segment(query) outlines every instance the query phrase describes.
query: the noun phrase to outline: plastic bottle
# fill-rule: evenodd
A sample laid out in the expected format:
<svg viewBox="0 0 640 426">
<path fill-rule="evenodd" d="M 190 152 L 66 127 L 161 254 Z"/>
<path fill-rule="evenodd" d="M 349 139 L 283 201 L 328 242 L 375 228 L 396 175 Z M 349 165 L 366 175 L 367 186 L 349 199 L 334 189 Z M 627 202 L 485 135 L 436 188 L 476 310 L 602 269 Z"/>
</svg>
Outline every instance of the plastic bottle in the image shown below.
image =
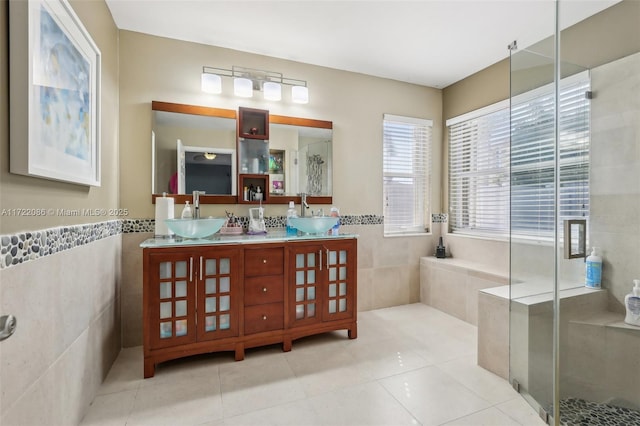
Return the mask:
<svg viewBox="0 0 640 426">
<path fill-rule="evenodd" d="M 289 236 L 296 236 L 297 234 L 297 229 L 291 225 L 290 221 L 289 219 L 293 217 L 298 217 L 293 200 L 289 202 L 289 207 L 287 211 L 286 230 L 286 235 Z"/>
<path fill-rule="evenodd" d="M 332 206 L 330 210 L 330 216 L 333 217 L 338 217 L 338 221 L 337 222 L 332 228 L 330 231 L 330 235 L 334 235 L 335 236 L 339 235 L 340 221 L 339 214 L 339 210 L 336 206 Z"/>
<path fill-rule="evenodd" d="M 636 326 L 640 326 L 640 279 L 633 279 L 634 285 L 631 293 L 627 294 L 625 297 L 624 303 L 626 310 L 625 323 Z"/>
<path fill-rule="evenodd" d="M 186 203 L 182 211 L 181 218 L 184 219 L 190 219 L 193 217 L 191 207 L 188 200 Z"/>
<path fill-rule="evenodd" d="M 590 255 L 586 259 L 586 278 L 585 283 L 586 287 L 591 288 L 597 289 L 601 288 L 602 268 L 602 257 L 599 255 L 597 247 L 593 247 Z"/>
</svg>

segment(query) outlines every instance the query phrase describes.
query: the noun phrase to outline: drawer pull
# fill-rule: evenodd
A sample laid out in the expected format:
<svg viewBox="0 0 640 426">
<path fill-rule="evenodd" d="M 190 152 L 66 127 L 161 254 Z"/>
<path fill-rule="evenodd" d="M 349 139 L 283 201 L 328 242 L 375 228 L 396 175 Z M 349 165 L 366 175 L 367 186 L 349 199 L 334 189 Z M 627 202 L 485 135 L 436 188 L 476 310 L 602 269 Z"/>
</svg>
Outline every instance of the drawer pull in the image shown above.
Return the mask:
<svg viewBox="0 0 640 426">
<path fill-rule="evenodd" d="M 267 260 L 265 259 L 263 259 L 263 264 L 266 264 L 267 262 Z"/>
<path fill-rule="evenodd" d="M 263 320 L 267 320 L 267 316 L 265 315 L 263 315 L 262 318 Z"/>
<path fill-rule="evenodd" d="M 262 290 L 265 294 L 267 292 L 267 288 L 265 287 L 264 286 Z"/>
</svg>

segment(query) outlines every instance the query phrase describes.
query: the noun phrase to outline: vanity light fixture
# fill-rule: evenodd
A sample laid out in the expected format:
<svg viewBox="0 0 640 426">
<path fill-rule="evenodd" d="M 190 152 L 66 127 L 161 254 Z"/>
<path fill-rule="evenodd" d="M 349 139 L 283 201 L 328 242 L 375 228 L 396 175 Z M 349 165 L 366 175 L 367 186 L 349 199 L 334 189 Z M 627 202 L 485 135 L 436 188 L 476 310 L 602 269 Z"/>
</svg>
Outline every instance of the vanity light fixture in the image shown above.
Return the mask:
<svg viewBox="0 0 640 426">
<path fill-rule="evenodd" d="M 240 77 L 236 77 L 234 80 L 234 95 L 241 97 L 249 98 L 253 96 L 253 84 L 252 80 L 246 78 Z"/>
<path fill-rule="evenodd" d="M 265 100 L 278 101 L 282 100 L 282 86 L 285 85 L 291 86 L 291 100 L 296 103 L 306 104 L 309 100 L 307 81 L 284 77 L 282 73 L 256 69 L 234 66 L 230 69 L 216 68 L 215 67 L 203 66 L 201 81 L 201 87 L 203 92 L 207 93 L 218 94 L 222 92 L 222 77 L 229 77 L 233 79 L 234 89 L 234 95 L 248 98 L 253 96 L 253 91 L 262 91 Z"/>
<path fill-rule="evenodd" d="M 268 81 L 263 83 L 264 99 L 269 100 L 276 101 L 280 101 L 282 98 L 282 87 L 280 83 Z"/>
<path fill-rule="evenodd" d="M 203 92 L 213 94 L 220 94 L 222 90 L 222 80 L 220 76 L 216 74 L 207 73 L 203 73 L 201 77 L 201 88 Z"/>
<path fill-rule="evenodd" d="M 297 85 L 292 87 L 292 101 L 296 103 L 304 104 L 308 103 L 308 88 L 305 86 L 297 86 Z"/>
</svg>

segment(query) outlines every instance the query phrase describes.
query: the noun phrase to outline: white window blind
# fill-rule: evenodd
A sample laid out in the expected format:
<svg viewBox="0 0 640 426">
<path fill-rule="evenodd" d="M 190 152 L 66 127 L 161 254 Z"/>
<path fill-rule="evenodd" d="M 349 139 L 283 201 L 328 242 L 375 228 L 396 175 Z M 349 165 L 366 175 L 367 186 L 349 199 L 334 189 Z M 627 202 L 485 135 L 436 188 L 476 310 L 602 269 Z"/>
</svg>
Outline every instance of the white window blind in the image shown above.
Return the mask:
<svg viewBox="0 0 640 426">
<path fill-rule="evenodd" d="M 451 228 L 453 232 L 463 231 L 481 233 L 508 232 L 509 208 L 509 113 L 507 108 L 482 116 L 461 122 L 449 127 L 449 204 Z"/>
<path fill-rule="evenodd" d="M 555 193 L 554 101 L 553 88 L 549 86 L 514 98 L 511 107 L 511 116 L 507 107 L 472 119 L 449 121 L 449 146 L 450 224 L 452 232 L 508 235 L 510 227 L 513 235 L 545 239 L 553 237 Z M 589 192 L 588 174 L 589 154 L 589 102 L 585 95 L 589 88 L 588 73 L 583 73 L 567 79 L 561 83 L 559 106 L 558 174 L 559 184 L 559 220 L 587 216 Z M 508 138 L 511 121 L 511 144 Z"/>
<path fill-rule="evenodd" d="M 432 121 L 428 120 L 385 114 L 383 122 L 383 193 L 384 231 L 385 235 L 393 235 L 428 232 L 430 221 L 430 183 L 432 128 Z"/>
</svg>

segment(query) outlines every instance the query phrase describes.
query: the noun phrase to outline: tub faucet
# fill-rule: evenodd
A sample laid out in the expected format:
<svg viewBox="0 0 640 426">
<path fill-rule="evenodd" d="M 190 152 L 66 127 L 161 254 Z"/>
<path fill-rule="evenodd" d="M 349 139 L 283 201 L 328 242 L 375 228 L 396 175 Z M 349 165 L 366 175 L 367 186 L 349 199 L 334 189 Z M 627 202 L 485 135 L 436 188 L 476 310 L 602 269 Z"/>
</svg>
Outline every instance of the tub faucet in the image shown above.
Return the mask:
<svg viewBox="0 0 640 426">
<path fill-rule="evenodd" d="M 306 215 L 306 209 L 309 209 L 309 206 L 306 200 L 307 196 L 307 194 L 305 193 L 300 193 L 301 200 L 301 204 L 300 217 L 305 217 Z"/>
<path fill-rule="evenodd" d="M 205 194 L 205 191 L 199 191 L 195 190 L 197 191 L 193 191 L 193 210 L 194 208 L 193 217 L 195 219 L 200 219 L 200 215 L 199 196 Z"/>
</svg>

